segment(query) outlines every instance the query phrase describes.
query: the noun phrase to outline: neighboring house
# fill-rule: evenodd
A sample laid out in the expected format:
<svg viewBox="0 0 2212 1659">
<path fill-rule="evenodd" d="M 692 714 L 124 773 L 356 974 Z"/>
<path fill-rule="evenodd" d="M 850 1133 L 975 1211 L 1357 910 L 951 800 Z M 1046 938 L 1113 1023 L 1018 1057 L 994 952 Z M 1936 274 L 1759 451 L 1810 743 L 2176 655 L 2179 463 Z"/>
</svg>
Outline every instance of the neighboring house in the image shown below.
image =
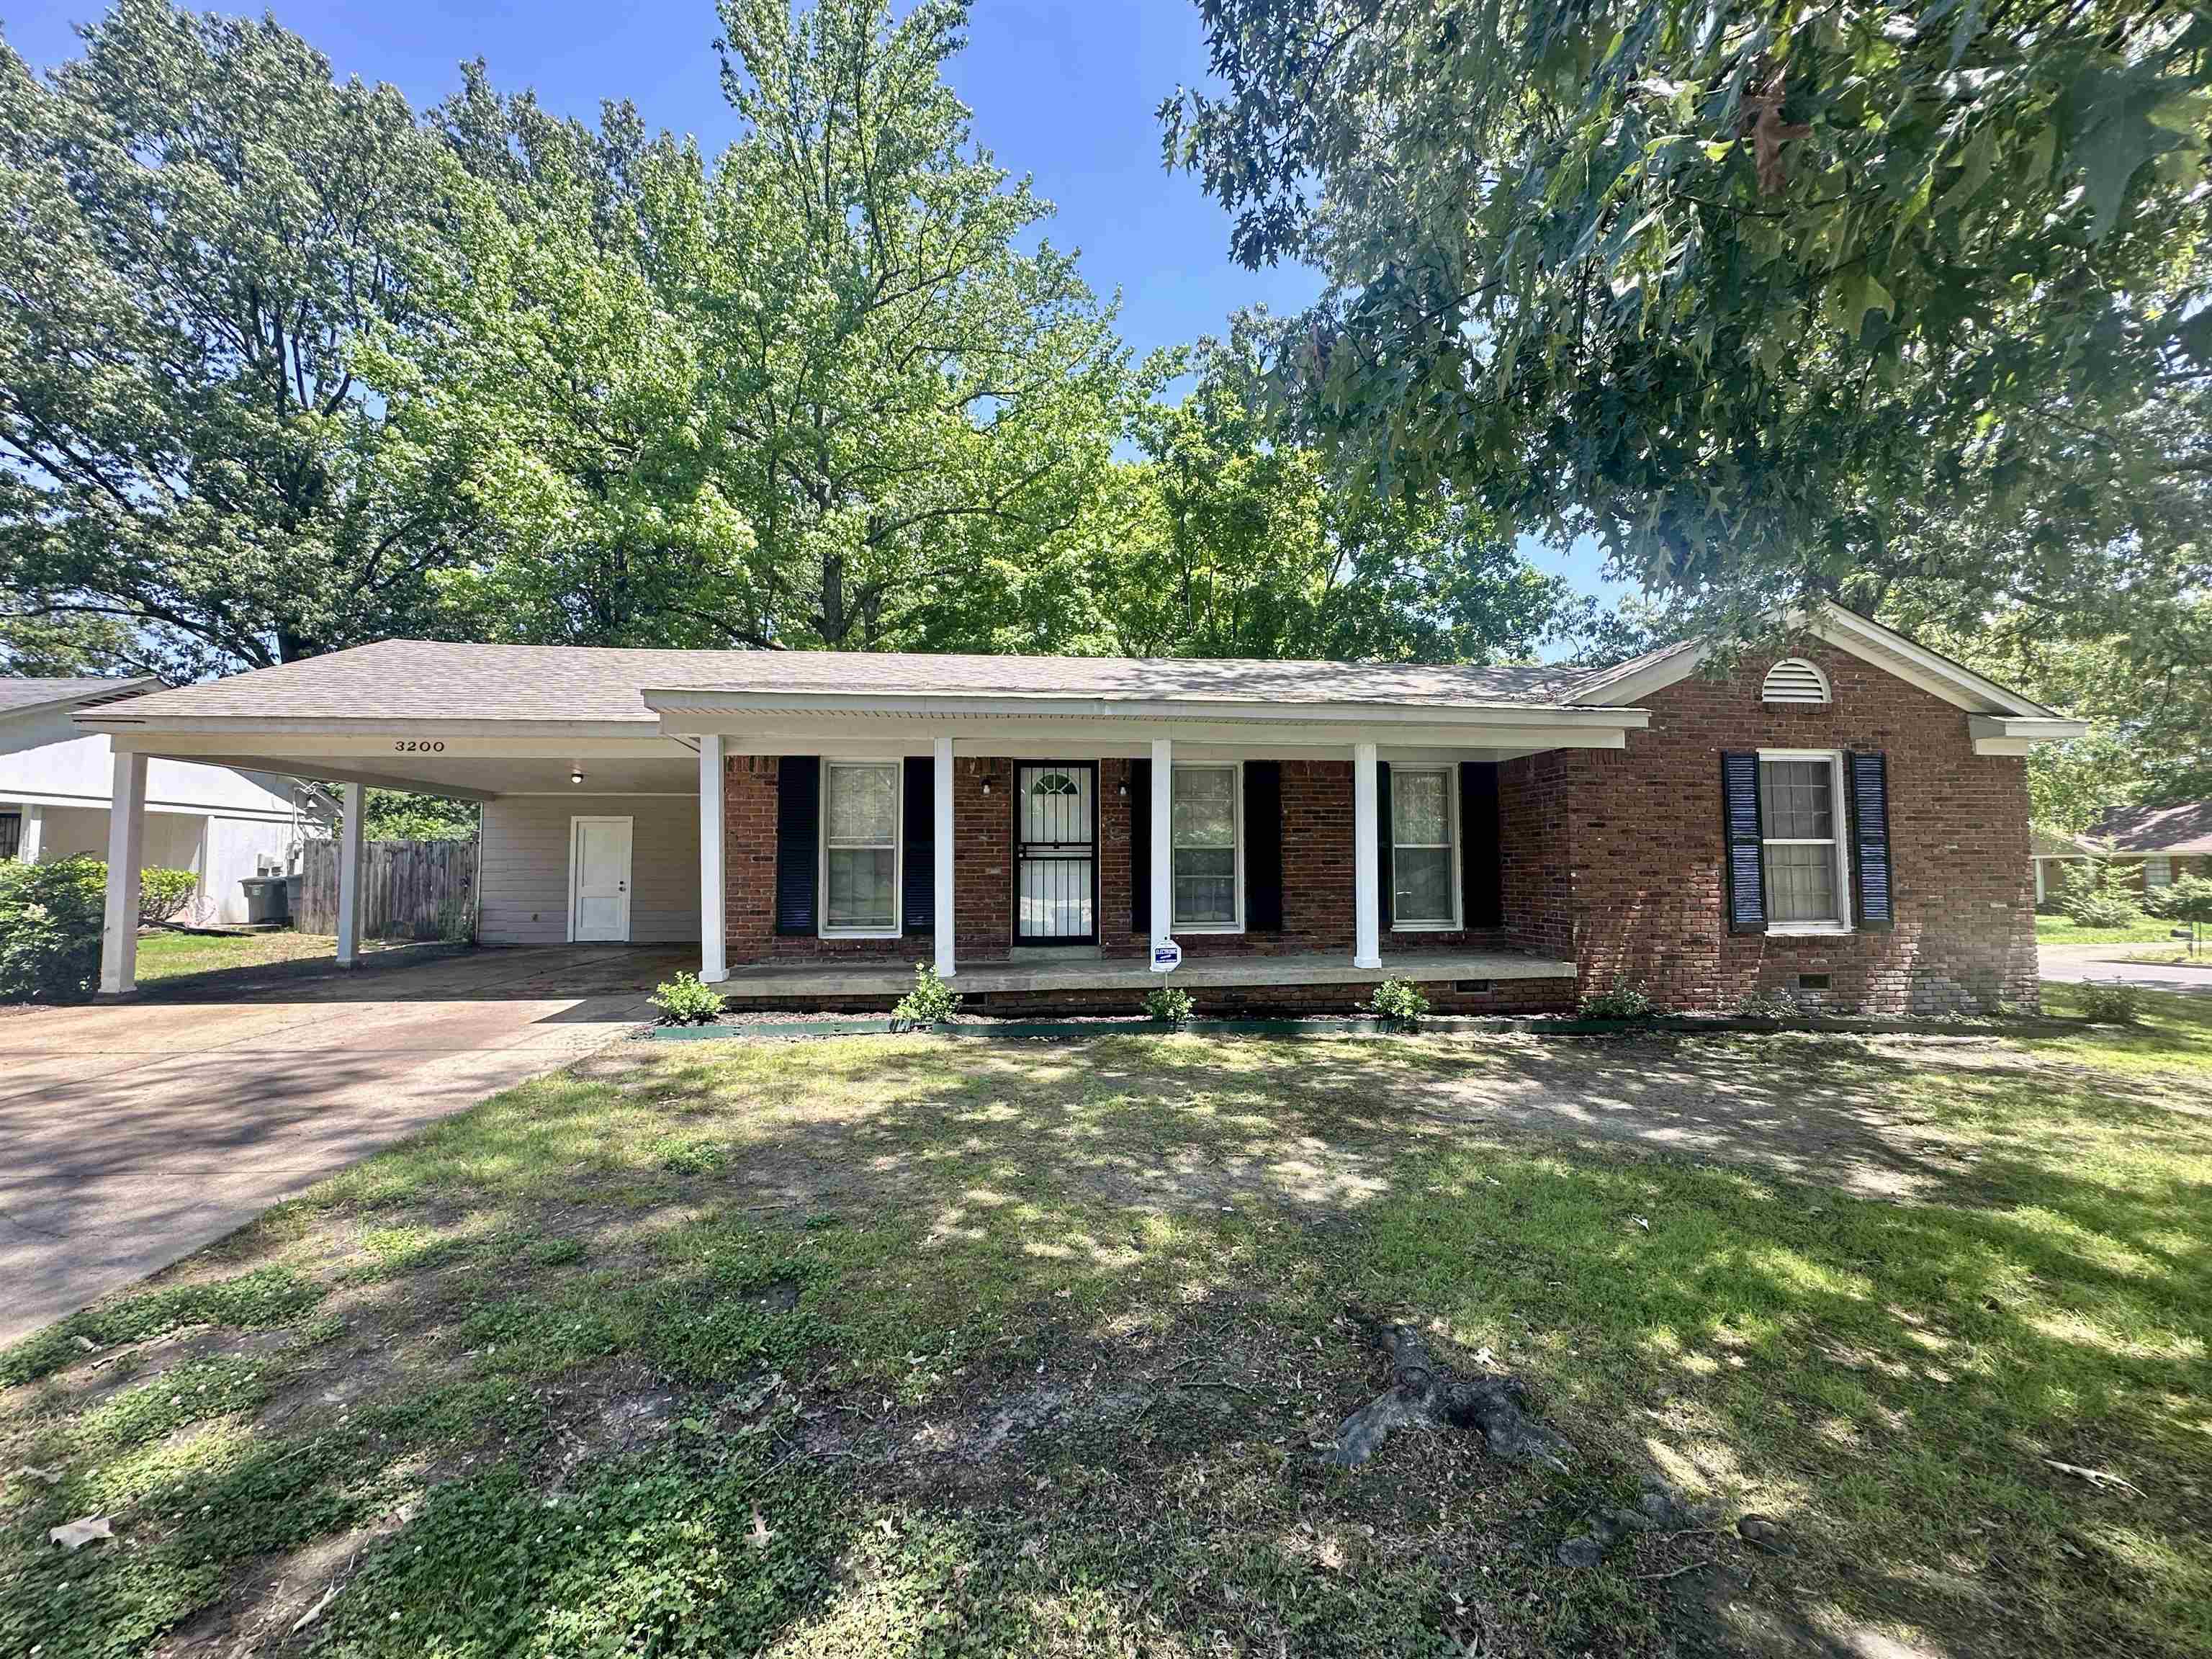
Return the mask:
<svg viewBox="0 0 2212 1659">
<path fill-rule="evenodd" d="M 1343 1005 L 1388 975 L 1417 980 L 1442 1008 L 1558 1009 L 1624 975 L 1680 1009 L 1725 1009 L 1764 989 L 1881 1012 L 1983 1008 L 2037 997 L 2024 755 L 2085 729 L 1881 626 L 1829 606 L 1806 620 L 1801 652 L 1708 679 L 1694 642 L 1611 669 L 571 648 L 391 641 L 84 711 L 126 756 L 210 757 L 347 782 L 340 862 L 358 874 L 361 791 L 370 785 L 436 791 L 483 802 L 479 936 L 490 944 L 699 942 L 700 972 L 739 1001 L 881 1006 L 926 958 L 986 1006 L 1133 1008 L 1158 952 L 1208 1006 Z M 131 986 L 131 940 L 111 928 L 102 983 L 112 993 Z M 118 764 L 117 805 L 126 812 L 143 781 Z M 341 955 L 350 960 L 359 928 L 343 903 Z"/>
<path fill-rule="evenodd" d="M 77 726 L 74 715 L 160 688 L 159 680 L 149 678 L 0 678 L 0 856 L 27 862 L 84 854 L 107 857 L 114 766 L 110 738 Z M 246 920 L 240 878 L 285 869 L 288 854 L 299 840 L 302 791 L 290 779 L 221 766 L 160 758 L 147 767 L 144 830 L 138 866 L 190 869 L 200 880 L 185 918 L 204 925 Z"/>
<path fill-rule="evenodd" d="M 2116 875 L 2148 892 L 2161 890 L 2183 873 L 2212 877 L 2212 800 L 2160 806 L 2129 806 L 2109 811 L 2081 837 L 2069 837 L 2039 828 L 2034 831 L 2033 851 L 2036 902 L 2039 907 L 2057 897 L 2064 866 L 2101 854 L 2114 866 Z"/>
</svg>

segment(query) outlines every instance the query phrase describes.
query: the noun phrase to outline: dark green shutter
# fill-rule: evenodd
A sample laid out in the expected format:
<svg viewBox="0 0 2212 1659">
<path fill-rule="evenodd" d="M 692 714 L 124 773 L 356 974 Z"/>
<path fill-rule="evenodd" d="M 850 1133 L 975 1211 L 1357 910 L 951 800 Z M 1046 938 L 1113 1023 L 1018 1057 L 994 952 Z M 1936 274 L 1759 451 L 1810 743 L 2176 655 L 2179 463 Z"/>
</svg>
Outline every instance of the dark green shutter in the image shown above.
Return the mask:
<svg viewBox="0 0 2212 1659">
<path fill-rule="evenodd" d="M 908 932 L 931 932 L 934 927 L 934 762 L 932 757 L 909 757 L 904 761 L 902 784 L 902 927 Z"/>
<path fill-rule="evenodd" d="M 1894 927 L 1894 904 L 1885 754 L 1875 751 L 1846 756 L 1850 798 L 1856 896 L 1856 925 L 1869 930 L 1888 930 Z"/>
<path fill-rule="evenodd" d="M 1503 880 L 1498 763 L 1467 762 L 1459 765 L 1462 917 L 1464 927 L 1487 928 L 1504 925 Z"/>
<path fill-rule="evenodd" d="M 1767 928 L 1766 901 L 1764 884 L 1759 758 L 1755 752 L 1728 752 L 1721 757 L 1725 848 L 1725 902 L 1729 932 L 1741 934 L 1764 933 Z"/>
<path fill-rule="evenodd" d="M 1270 933 L 1281 933 L 1283 925 L 1283 827 L 1281 805 L 1281 764 L 1275 761 L 1247 761 L 1243 768 L 1247 931 Z"/>
<path fill-rule="evenodd" d="M 813 756 L 787 756 L 778 762 L 776 902 L 775 931 L 780 934 L 812 935 L 817 932 L 817 906 L 820 799 L 820 759 Z"/>
<path fill-rule="evenodd" d="M 1129 835 L 1131 884 L 1130 900 L 1130 927 L 1133 934 L 1148 935 L 1151 927 L 1152 858 L 1152 763 L 1146 760 L 1135 760 L 1129 763 Z"/>
<path fill-rule="evenodd" d="M 1387 763 L 1376 763 L 1377 859 L 1378 862 L 1378 935 L 1387 935 L 1391 930 L 1395 909 L 1394 874 L 1394 836 L 1390 765 Z"/>
</svg>

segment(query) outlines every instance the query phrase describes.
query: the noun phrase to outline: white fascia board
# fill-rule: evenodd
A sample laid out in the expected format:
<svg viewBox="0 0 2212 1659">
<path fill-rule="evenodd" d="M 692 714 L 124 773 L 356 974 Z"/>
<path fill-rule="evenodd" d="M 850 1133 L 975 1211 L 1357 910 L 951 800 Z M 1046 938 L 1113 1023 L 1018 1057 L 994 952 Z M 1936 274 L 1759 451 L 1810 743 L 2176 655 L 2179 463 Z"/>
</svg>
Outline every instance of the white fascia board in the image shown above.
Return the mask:
<svg viewBox="0 0 2212 1659">
<path fill-rule="evenodd" d="M 222 757 L 224 764 L 296 776 L 305 759 L 406 756 L 430 752 L 442 759 L 673 759 L 691 757 L 695 749 L 676 737 L 629 728 L 625 736 L 548 736 L 457 732 L 449 728 L 421 724 L 362 732 L 279 732 L 223 726 L 211 729 L 120 728 L 111 734 L 115 750 L 182 759 Z M 418 745 L 428 743 L 441 746 L 427 752 Z"/>
<path fill-rule="evenodd" d="M 2030 717 L 1974 714 L 1967 718 L 1975 754 L 1981 756 L 2025 756 L 2039 744 L 2070 740 L 2086 736 L 2090 729 L 2087 721 L 2053 717 Z"/>
<path fill-rule="evenodd" d="M 928 720 L 1302 724 L 1328 726 L 1416 725 L 1480 729 L 1489 726 L 1643 728 L 1649 721 L 1647 711 L 1625 707 L 1557 704 L 1236 702 L 1199 699 L 1131 699 L 1044 696 L 966 697 L 931 695 L 723 693 L 648 690 L 641 695 L 648 706 L 662 715 L 664 731 L 710 731 L 708 716 L 744 716 L 752 720 L 794 715 L 842 715 L 860 718 L 921 718 Z"/>
<path fill-rule="evenodd" d="M 538 739 L 562 742 L 607 739 L 655 744 L 663 741 L 658 726 L 649 720 L 576 721 L 393 716 L 304 719 L 270 716 L 204 715 L 133 719 L 103 708 L 81 712 L 73 718 L 84 730 L 110 732 L 119 738 L 140 733 L 161 738 L 214 734 L 249 737 L 305 735 L 368 744 L 416 737 Z"/>
<path fill-rule="evenodd" d="M 818 718 L 733 721 L 722 727 L 726 754 L 754 756 L 803 753 L 864 756 L 929 754 L 935 737 L 951 735 L 957 757 L 1050 760 L 1102 757 L 1145 758 L 1159 728 L 1139 723 L 908 720 L 872 726 Z M 1179 755 L 1206 751 L 1223 758 L 1310 758 L 1343 756 L 1355 741 L 1382 741 L 1392 749 L 1423 749 L 1447 755 L 1486 751 L 1625 747 L 1626 732 L 1620 724 L 1557 727 L 1306 726 L 1193 723 L 1171 731 Z"/>
</svg>

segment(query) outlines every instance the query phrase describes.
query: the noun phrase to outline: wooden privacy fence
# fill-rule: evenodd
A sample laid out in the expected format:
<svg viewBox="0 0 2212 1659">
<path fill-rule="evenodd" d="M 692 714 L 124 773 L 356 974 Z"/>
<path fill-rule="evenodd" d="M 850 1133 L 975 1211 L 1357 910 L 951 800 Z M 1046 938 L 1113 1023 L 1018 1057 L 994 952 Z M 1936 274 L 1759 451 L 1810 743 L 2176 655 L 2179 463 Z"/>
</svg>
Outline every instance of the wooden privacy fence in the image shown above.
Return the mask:
<svg viewBox="0 0 2212 1659">
<path fill-rule="evenodd" d="M 443 934 L 450 905 L 472 906 L 477 849 L 474 842 L 456 841 L 376 841 L 364 844 L 362 869 L 362 932 L 364 938 L 435 939 Z M 304 842 L 302 896 L 292 925 L 301 933 L 330 935 L 338 931 L 338 848 L 334 841 L 310 840 Z"/>
</svg>

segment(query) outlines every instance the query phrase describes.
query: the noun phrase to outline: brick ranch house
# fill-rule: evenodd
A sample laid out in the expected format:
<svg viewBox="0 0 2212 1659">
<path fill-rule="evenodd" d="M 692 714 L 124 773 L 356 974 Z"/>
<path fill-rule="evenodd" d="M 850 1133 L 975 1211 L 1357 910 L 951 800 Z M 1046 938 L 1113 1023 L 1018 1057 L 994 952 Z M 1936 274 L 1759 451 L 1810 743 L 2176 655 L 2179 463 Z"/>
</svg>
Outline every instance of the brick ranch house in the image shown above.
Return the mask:
<svg viewBox="0 0 2212 1659">
<path fill-rule="evenodd" d="M 1680 1010 L 1728 1010 L 1759 990 L 1808 994 L 1835 1008 L 1931 1013 L 2037 999 L 2024 754 L 2084 728 L 1867 620 L 1831 606 L 1804 620 L 1794 654 L 1711 678 L 1691 642 L 1610 669 L 567 648 L 392 641 L 97 708 L 80 721 L 114 738 L 114 837 L 137 835 L 149 756 L 208 760 L 343 781 L 342 892 L 357 896 L 362 790 L 369 785 L 432 791 L 483 802 L 478 936 L 488 945 L 699 942 L 701 973 L 742 1006 L 883 1006 L 926 958 L 983 1007 L 1132 1009 L 1151 984 L 1153 946 L 1180 945 L 1174 976 L 1206 1008 L 1351 1006 L 1385 976 L 1416 980 L 1446 1010 L 1557 1010 L 1623 975 Z M 111 892 L 102 989 L 132 988 L 128 893 Z M 340 961 L 355 957 L 357 899 L 342 899 Z"/>
</svg>

